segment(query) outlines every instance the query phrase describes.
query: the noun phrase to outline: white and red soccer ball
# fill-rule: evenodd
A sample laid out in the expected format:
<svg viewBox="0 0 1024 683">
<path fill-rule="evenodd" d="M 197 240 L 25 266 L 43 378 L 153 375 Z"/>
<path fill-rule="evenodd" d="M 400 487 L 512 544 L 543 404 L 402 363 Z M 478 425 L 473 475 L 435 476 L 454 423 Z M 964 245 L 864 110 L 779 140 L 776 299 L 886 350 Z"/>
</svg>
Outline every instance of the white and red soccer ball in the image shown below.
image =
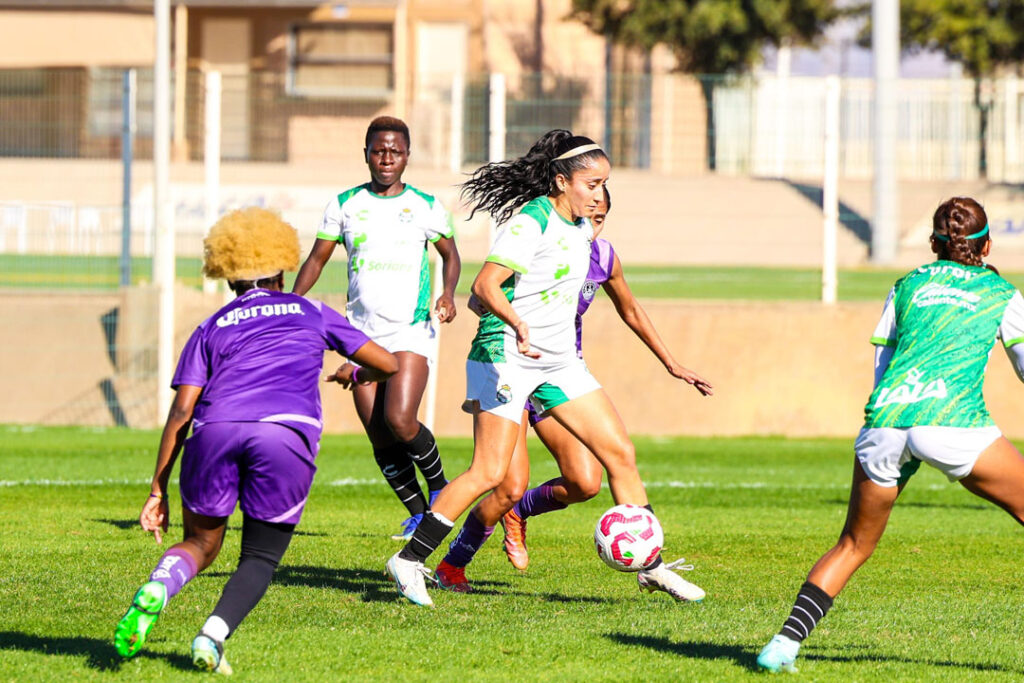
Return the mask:
<svg viewBox="0 0 1024 683">
<path fill-rule="evenodd" d="M 598 554 L 607 565 L 616 570 L 626 572 L 637 572 L 649 566 L 660 554 L 664 541 L 663 529 L 655 515 L 644 507 L 628 504 L 614 506 L 602 515 L 595 528 L 594 541 Z"/>
</svg>

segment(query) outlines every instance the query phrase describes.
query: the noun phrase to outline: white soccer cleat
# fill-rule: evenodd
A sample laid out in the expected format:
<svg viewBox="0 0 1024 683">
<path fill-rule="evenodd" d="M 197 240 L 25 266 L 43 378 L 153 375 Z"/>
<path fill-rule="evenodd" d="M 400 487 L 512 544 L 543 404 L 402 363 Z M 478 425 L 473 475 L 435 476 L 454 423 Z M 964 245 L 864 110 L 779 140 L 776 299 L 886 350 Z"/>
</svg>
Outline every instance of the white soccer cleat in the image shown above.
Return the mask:
<svg viewBox="0 0 1024 683">
<path fill-rule="evenodd" d="M 201 632 L 192 642 L 191 651 L 193 664 L 199 669 L 225 675 L 230 675 L 234 672 L 224 656 L 223 645 Z"/>
<path fill-rule="evenodd" d="M 433 606 L 433 602 L 426 589 L 425 578 L 430 576 L 431 572 L 420 562 L 403 559 L 397 553 L 388 560 L 386 567 L 386 574 L 391 576 L 395 583 L 397 589 L 400 594 L 415 604 L 422 606 Z"/>
<path fill-rule="evenodd" d="M 676 569 L 688 571 L 693 570 L 693 565 L 682 564 L 685 559 L 681 558 L 671 563 L 662 563 L 654 568 L 638 572 L 637 577 L 640 590 L 651 592 L 659 590 L 667 593 L 679 601 L 700 602 L 706 595 L 704 590 L 694 584 L 687 581 L 672 570 Z"/>
</svg>

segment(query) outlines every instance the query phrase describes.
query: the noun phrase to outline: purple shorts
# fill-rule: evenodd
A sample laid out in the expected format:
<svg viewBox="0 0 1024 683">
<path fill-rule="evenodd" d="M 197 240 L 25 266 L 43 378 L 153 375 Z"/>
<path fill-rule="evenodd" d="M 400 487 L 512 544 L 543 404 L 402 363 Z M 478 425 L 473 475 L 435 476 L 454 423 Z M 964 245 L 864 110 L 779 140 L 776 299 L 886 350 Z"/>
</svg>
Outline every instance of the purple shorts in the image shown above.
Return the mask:
<svg viewBox="0 0 1024 683">
<path fill-rule="evenodd" d="M 541 421 L 547 419 L 549 416 L 541 414 L 535 407 L 533 403 L 530 399 L 527 399 L 524 407 L 528 414 L 528 419 L 530 426 L 534 426 Z"/>
<path fill-rule="evenodd" d="M 211 422 L 201 426 L 186 440 L 181 464 L 180 489 L 183 505 L 192 512 L 211 517 L 229 517 L 238 501 L 246 515 L 258 520 L 275 523 L 298 523 L 310 490 L 316 468 L 305 439 L 297 432 L 282 424 L 257 422 Z"/>
</svg>

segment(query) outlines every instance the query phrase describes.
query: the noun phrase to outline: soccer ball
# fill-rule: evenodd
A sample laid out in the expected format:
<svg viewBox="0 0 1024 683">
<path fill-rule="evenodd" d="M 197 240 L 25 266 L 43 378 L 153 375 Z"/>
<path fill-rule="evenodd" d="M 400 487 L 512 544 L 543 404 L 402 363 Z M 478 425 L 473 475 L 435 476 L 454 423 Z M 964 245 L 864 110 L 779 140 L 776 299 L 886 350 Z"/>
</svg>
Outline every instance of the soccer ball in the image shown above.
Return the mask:
<svg viewBox="0 0 1024 683">
<path fill-rule="evenodd" d="M 658 557 L 664 542 L 663 532 L 660 523 L 653 513 L 643 507 L 628 504 L 614 506 L 602 515 L 595 528 L 594 540 L 598 555 L 610 567 L 616 570 L 626 572 L 636 572 L 646 568 Z"/>
</svg>

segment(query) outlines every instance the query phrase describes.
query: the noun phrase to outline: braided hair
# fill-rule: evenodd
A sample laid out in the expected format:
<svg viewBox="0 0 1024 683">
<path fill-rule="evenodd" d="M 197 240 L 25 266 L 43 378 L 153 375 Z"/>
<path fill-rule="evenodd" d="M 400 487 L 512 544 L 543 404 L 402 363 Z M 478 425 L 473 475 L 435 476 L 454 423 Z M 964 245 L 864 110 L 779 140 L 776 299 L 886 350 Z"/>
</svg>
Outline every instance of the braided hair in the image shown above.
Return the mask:
<svg viewBox="0 0 1024 683">
<path fill-rule="evenodd" d="M 936 255 L 941 259 L 974 266 L 983 266 L 982 253 L 991 236 L 986 229 L 988 221 L 985 211 L 976 200 L 966 197 L 953 197 L 939 205 L 933 216 L 933 228 L 932 239 Z M 980 232 L 985 233 L 971 239 L 967 238 Z"/>
<path fill-rule="evenodd" d="M 469 180 L 462 183 L 461 196 L 471 207 L 470 219 L 479 210 L 487 211 L 500 224 L 512 217 L 518 208 L 536 197 L 559 194 L 554 181 L 558 174 L 570 179 L 576 171 L 592 166 L 597 158 L 608 158 L 601 149 L 597 148 L 562 159 L 557 158 L 575 148 L 596 144 L 590 138 L 574 135 L 568 130 L 556 129 L 548 132 L 535 143 L 525 155 L 516 159 L 486 164 L 475 171 Z"/>
</svg>

